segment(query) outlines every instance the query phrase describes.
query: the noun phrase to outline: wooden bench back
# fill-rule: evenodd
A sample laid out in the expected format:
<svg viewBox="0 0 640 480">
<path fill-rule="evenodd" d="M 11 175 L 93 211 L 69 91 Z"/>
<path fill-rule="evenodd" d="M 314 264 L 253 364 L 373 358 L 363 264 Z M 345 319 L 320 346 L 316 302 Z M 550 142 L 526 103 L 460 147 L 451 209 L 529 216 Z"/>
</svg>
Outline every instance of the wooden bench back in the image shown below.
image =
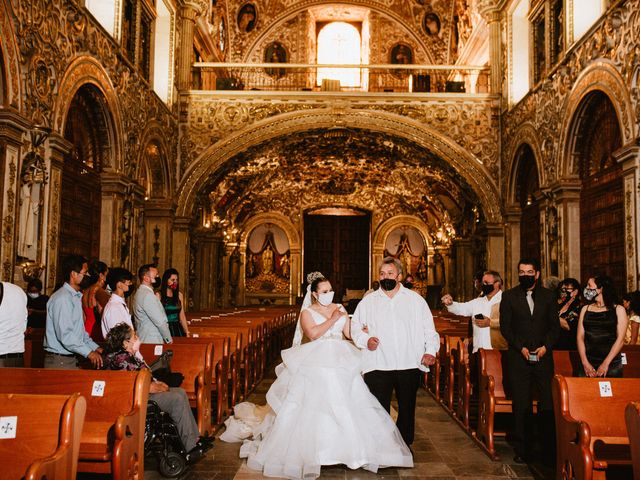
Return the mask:
<svg viewBox="0 0 640 480">
<path fill-rule="evenodd" d="M 87 404 L 82 443 L 101 443 L 105 440 L 110 429 L 119 415 L 128 414 L 138 405 L 145 413 L 149 384 L 149 373 L 145 371 L 140 372 L 96 370 L 62 370 L 48 369 L 6 368 L 0 370 L 0 393 L 49 394 L 70 394 L 78 392 L 85 398 Z M 94 381 L 105 381 L 104 396 L 92 396 Z M 93 424 L 93 428 L 87 429 L 87 424 Z M 146 392 L 144 386 L 144 379 L 147 379 Z"/>
<path fill-rule="evenodd" d="M 479 371 L 483 374 L 494 377 L 494 394 L 496 398 L 505 397 L 510 397 L 509 386 L 506 381 L 508 373 L 506 357 L 506 351 L 479 349 Z"/>
<path fill-rule="evenodd" d="M 581 362 L 579 354 L 577 351 L 558 350 L 553 350 L 554 369 L 554 373 L 565 376 L 566 377 L 577 376 L 581 368 Z"/>
<path fill-rule="evenodd" d="M 75 478 L 76 474 L 81 432 L 85 415 L 86 401 L 79 393 L 69 395 L 0 394 L 0 417 L 17 417 L 15 438 L 5 438 L 0 441 L 0 462 L 2 466 L 2 478 L 32 480 L 44 478 Z M 1 424 L 0 428 L 8 428 L 9 425 Z"/>
<path fill-rule="evenodd" d="M 163 352 L 171 350 L 173 354 L 170 366 L 172 372 L 181 372 L 184 376 L 184 380 L 181 386 L 187 393 L 192 393 L 196 391 L 198 375 L 202 374 L 206 375 L 210 379 L 212 374 L 211 372 L 213 365 L 213 352 L 214 348 L 211 342 L 204 343 L 194 342 L 189 344 L 176 342 L 168 345 L 164 344 L 157 345 L 153 344 L 141 344 L 140 351 L 147 364 L 152 364 Z"/>
<path fill-rule="evenodd" d="M 559 412 L 567 414 L 573 419 L 587 423 L 590 428 L 592 440 L 599 438 L 623 438 L 627 437 L 625 421 L 625 409 L 628 403 L 640 396 L 640 379 L 612 378 L 589 378 L 567 377 L 555 375 L 553 385 L 557 395 Z M 612 397 L 600 396 L 600 382 L 610 382 Z"/>
<path fill-rule="evenodd" d="M 625 409 L 625 420 L 630 446 L 634 476 L 634 480 L 640 480 L 640 401 L 635 401 L 628 404 Z"/>
</svg>

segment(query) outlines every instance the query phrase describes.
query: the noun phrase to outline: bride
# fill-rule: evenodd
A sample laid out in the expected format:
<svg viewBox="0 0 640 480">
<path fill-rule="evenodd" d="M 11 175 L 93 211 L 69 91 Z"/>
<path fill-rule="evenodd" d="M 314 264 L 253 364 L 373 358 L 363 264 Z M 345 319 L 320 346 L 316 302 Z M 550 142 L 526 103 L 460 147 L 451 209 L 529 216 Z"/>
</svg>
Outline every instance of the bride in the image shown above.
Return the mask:
<svg viewBox="0 0 640 480">
<path fill-rule="evenodd" d="M 322 465 L 343 464 L 352 469 L 363 468 L 375 473 L 381 467 L 413 467 L 412 455 L 391 418 L 368 389 L 361 376 L 361 351 L 343 337 L 350 338 L 350 322 L 344 307 L 332 302 L 334 293 L 329 280 L 317 277 L 310 285 L 311 306 L 303 308 L 293 347 L 282 351 L 283 362 L 276 367 L 277 378 L 267 393 L 267 401 L 272 410 L 253 432 L 253 440 L 245 442 L 240 451 L 240 457 L 247 457 L 248 468 L 261 471 L 264 476 L 297 479 L 318 478 Z M 307 343 L 301 342 L 303 335 L 308 339 Z"/>
</svg>

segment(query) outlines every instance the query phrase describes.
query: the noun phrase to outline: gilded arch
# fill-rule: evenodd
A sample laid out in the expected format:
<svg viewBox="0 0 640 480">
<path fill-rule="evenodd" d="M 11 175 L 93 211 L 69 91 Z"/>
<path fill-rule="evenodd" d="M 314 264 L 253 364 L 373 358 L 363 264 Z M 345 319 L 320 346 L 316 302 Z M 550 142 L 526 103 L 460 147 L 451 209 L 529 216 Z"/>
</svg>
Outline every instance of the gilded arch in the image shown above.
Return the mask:
<svg viewBox="0 0 640 480">
<path fill-rule="evenodd" d="M 111 165 L 105 165 L 106 169 L 122 172 L 124 167 L 122 140 L 124 136 L 122 129 L 123 121 L 121 117 L 117 93 L 113 87 L 106 71 L 94 58 L 82 57 L 71 63 L 63 76 L 59 86 L 53 110 L 54 116 L 52 123 L 53 129 L 64 136 L 64 130 L 67 117 L 73 98 L 80 88 L 86 85 L 90 85 L 98 89 L 106 99 L 105 112 L 108 132 L 110 137 L 105 143 L 111 146 Z"/>
<path fill-rule="evenodd" d="M 514 132 L 513 138 L 516 139 L 512 144 L 507 154 L 509 161 L 509 166 L 506 175 L 507 182 L 506 189 L 506 205 L 513 205 L 517 203 L 516 197 L 517 189 L 517 177 L 520 165 L 520 160 L 517 156 L 521 148 L 526 145 L 530 147 L 534 155 L 540 186 L 546 185 L 553 180 L 549 178 L 542 162 L 542 154 L 536 129 L 531 123 L 525 123 Z"/>
<path fill-rule="evenodd" d="M 408 140 L 426 150 L 433 152 L 449 163 L 468 183 L 479 198 L 487 222 L 500 222 L 501 214 L 500 204 L 494 199 L 500 198 L 497 189 L 489 173 L 480 160 L 464 148 L 439 132 L 420 123 L 415 120 L 390 113 L 370 110 L 366 111 L 336 108 L 327 108 L 310 111 L 299 111 L 283 114 L 256 122 L 245 129 L 236 132 L 211 146 L 191 164 L 185 173 L 178 192 L 178 204 L 177 215 L 189 216 L 199 189 L 209 176 L 223 166 L 228 159 L 252 146 L 289 133 L 321 128 L 329 129 L 339 127 L 364 129 L 374 132 L 388 133 Z"/>
<path fill-rule="evenodd" d="M 2 70 L 4 71 L 5 91 L 6 97 L 4 100 L 5 105 L 10 105 L 17 108 L 18 110 L 22 110 L 22 97 L 21 90 L 19 57 L 16 40 L 11 21 L 10 9 L 4 1 L 0 1 L 0 47 L 3 61 Z"/>
<path fill-rule="evenodd" d="M 171 149 L 166 140 L 166 135 L 163 134 L 162 127 L 156 122 L 151 122 L 147 126 L 141 136 L 142 140 L 141 143 L 142 147 L 139 152 L 139 157 L 133 177 L 139 180 L 142 172 L 144 162 L 149 169 L 153 198 L 160 199 L 166 199 L 170 197 L 174 190 L 174 182 L 169 163 L 169 156 Z M 149 148 L 153 148 L 156 144 L 159 148 L 159 152 L 149 151 Z M 155 157 L 158 160 L 152 164 L 148 162 Z"/>
<path fill-rule="evenodd" d="M 607 62 L 596 62 L 585 70 L 577 80 L 565 103 L 563 110 L 565 113 L 560 130 L 562 136 L 560 142 L 563 147 L 561 156 L 558 160 L 558 171 L 561 178 L 577 178 L 578 166 L 574 164 L 575 136 L 580 126 L 579 117 L 580 110 L 584 105 L 583 101 L 591 92 L 600 91 L 606 95 L 615 109 L 619 124 L 622 137 L 622 145 L 627 145 L 634 140 L 637 135 L 637 127 L 635 123 L 629 91 L 623 79 L 615 68 Z"/>
<path fill-rule="evenodd" d="M 417 217 L 409 215 L 397 215 L 385 221 L 378 226 L 372 236 L 372 251 L 381 255 L 384 250 L 385 243 L 389 234 L 397 228 L 406 227 L 406 226 L 415 228 L 423 237 L 426 246 L 429 246 L 429 226 Z"/>
</svg>

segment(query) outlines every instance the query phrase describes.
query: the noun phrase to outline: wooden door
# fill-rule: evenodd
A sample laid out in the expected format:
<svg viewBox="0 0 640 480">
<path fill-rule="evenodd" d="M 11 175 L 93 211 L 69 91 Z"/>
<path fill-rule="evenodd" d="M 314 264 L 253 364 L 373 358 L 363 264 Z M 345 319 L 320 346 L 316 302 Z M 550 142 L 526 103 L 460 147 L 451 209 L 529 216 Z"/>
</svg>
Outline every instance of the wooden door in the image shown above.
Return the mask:
<svg viewBox="0 0 640 480">
<path fill-rule="evenodd" d="M 319 271 L 330 280 L 336 293 L 335 299 L 339 302 L 347 289 L 368 289 L 370 249 L 370 214 L 342 216 L 304 214 L 304 275 L 314 271 Z"/>
</svg>

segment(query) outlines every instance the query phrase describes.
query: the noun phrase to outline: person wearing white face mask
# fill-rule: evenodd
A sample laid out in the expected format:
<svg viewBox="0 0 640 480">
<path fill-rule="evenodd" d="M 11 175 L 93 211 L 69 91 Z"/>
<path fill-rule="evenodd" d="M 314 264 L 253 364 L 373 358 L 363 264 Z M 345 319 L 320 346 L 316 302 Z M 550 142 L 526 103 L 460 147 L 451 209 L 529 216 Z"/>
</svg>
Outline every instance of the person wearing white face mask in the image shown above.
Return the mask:
<svg viewBox="0 0 640 480">
<path fill-rule="evenodd" d="M 253 429 L 254 440 L 245 441 L 240 450 L 240 457 L 247 457 L 247 467 L 261 471 L 264 476 L 295 479 L 302 478 L 308 479 L 319 477 L 322 465 L 344 464 L 352 469 L 362 468 L 374 472 L 383 467 L 413 467 L 412 455 L 391 418 L 368 389 L 361 375 L 361 351 L 347 340 L 350 335 L 350 322 L 343 306 L 333 303 L 334 291 L 326 278 L 315 278 L 310 287 L 311 305 L 303 309 L 300 322 L 302 333 L 310 342 L 303 342 L 281 352 L 283 363 L 276 367 L 277 379 L 266 394 L 267 401 L 272 410 L 258 427 Z"/>
</svg>

